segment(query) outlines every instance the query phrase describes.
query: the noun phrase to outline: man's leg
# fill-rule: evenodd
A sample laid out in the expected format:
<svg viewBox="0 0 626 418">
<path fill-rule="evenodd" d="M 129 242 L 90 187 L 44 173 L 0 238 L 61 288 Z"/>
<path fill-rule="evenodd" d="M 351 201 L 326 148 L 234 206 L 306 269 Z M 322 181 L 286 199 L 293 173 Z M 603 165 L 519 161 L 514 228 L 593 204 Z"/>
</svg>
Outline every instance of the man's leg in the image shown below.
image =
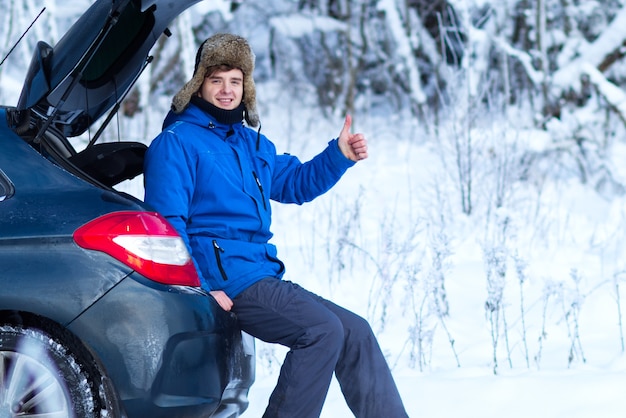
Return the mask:
<svg viewBox="0 0 626 418">
<path fill-rule="evenodd" d="M 237 316 L 241 328 L 248 333 L 266 342 L 281 344 L 291 348 L 283 363 L 277 385 L 270 398 L 264 418 L 319 418 L 344 340 L 343 327 L 337 316 L 321 303 L 313 294 L 290 282 L 269 278 L 256 283 L 234 299 L 233 311 Z"/>
<path fill-rule="evenodd" d="M 346 309 L 316 295 L 311 293 L 312 297 L 316 298 L 341 320 L 344 330 L 344 347 L 338 360 L 335 372 L 345 398 L 348 405 L 357 418 L 408 418 L 408 416 L 387 363 L 369 323 L 361 317 Z"/>
</svg>

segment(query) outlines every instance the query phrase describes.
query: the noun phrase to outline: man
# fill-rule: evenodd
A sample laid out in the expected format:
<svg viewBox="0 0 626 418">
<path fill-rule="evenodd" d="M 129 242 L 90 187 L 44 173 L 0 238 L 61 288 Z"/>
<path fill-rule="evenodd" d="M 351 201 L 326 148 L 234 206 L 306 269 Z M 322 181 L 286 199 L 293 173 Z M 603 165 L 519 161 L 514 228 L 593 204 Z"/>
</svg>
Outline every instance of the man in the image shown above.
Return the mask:
<svg viewBox="0 0 626 418">
<path fill-rule="evenodd" d="M 245 39 L 231 34 L 218 34 L 207 39 L 199 48 L 193 77 L 175 96 L 162 132 L 149 146 L 145 163 L 145 200 L 170 221 L 187 243 L 205 288 L 223 309 L 234 312 L 243 330 L 261 340 L 284 345 L 290 348 L 282 366 L 277 385 L 270 398 L 264 418 L 308 418 L 319 417 L 333 374 L 337 377 L 348 405 L 357 418 L 408 418 L 387 364 L 369 324 L 359 316 L 282 278 L 286 270 L 274 245 L 270 244 L 271 199 L 279 202 L 303 204 L 328 191 L 354 163 L 368 157 L 367 141 L 363 135 L 350 133 L 351 117 L 347 116 L 339 137 L 329 142 L 327 148 L 307 163 L 302 163 L 294 156 L 277 154 L 274 144 L 258 131 L 250 129 L 259 125 L 253 76 L 254 55 Z"/>
</svg>

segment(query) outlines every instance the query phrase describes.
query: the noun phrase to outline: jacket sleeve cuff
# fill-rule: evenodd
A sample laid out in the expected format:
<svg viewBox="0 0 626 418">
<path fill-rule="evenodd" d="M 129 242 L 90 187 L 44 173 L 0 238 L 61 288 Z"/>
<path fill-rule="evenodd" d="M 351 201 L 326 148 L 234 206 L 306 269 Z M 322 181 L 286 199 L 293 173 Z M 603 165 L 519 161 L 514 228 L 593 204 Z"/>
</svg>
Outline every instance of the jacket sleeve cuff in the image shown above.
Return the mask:
<svg viewBox="0 0 626 418">
<path fill-rule="evenodd" d="M 329 155 L 330 159 L 335 166 L 344 170 L 351 167 L 357 163 L 344 156 L 339 147 L 338 138 L 336 138 L 328 142 L 328 147 Z"/>
</svg>

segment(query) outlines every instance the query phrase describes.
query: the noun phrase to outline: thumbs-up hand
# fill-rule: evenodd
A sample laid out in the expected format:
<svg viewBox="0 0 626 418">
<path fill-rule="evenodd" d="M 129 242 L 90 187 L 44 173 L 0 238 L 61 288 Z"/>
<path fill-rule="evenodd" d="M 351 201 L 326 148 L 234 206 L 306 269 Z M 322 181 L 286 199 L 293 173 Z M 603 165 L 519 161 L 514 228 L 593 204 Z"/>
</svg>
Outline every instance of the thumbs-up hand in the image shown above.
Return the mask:
<svg viewBox="0 0 626 418">
<path fill-rule="evenodd" d="M 344 124 L 339 136 L 338 141 L 339 147 L 345 157 L 355 162 L 368 158 L 368 150 L 367 141 L 364 135 L 360 133 L 354 134 L 350 133 L 351 123 L 352 125 L 352 119 L 350 115 L 346 115 Z"/>
</svg>

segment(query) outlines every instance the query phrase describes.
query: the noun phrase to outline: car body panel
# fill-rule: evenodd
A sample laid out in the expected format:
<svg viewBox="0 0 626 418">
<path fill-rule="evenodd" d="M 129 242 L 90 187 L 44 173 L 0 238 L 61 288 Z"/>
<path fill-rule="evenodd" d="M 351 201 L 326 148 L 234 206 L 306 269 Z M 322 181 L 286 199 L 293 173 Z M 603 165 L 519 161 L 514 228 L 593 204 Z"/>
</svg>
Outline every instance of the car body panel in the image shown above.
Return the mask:
<svg viewBox="0 0 626 418">
<path fill-rule="evenodd" d="M 109 370 L 109 376 L 115 383 L 119 396 L 130 416 L 171 417 L 182 416 L 208 416 L 216 410 L 227 387 L 235 382 L 247 392 L 254 375 L 254 352 L 242 353 L 241 336 L 233 315 L 222 310 L 213 299 L 201 290 L 195 291 L 151 283 L 136 273 L 122 282 L 70 324 L 68 328 L 94 349 L 105 364 L 121 364 L 125 366 Z M 248 380 L 240 382 L 232 380 L 236 375 L 247 376 Z M 143 330 L 140 338 L 136 335 L 137 329 Z"/>
<path fill-rule="evenodd" d="M 59 240 L 32 239 L 17 241 L 0 240 L 0 264 L 2 271 L 0 278 L 0 310 L 9 311 L 26 311 L 52 320 L 62 326 L 69 323 L 129 274 L 128 269 L 107 259 L 95 263 L 92 257 L 80 256 L 75 244 L 69 240 Z"/>
<path fill-rule="evenodd" d="M 28 238 L 30 234 L 40 234 L 44 230 L 48 236 L 63 236 L 70 237 L 76 228 L 97 216 L 111 211 L 134 210 L 143 210 L 144 206 L 140 202 L 132 197 L 86 184 L 84 180 L 69 173 L 40 155 L 4 124 L 0 124 L 0 134 L 2 138 L 0 145 L 0 167 L 17 192 L 12 197 L 2 201 L 2 209 L 6 216 L 0 218 L 1 239 L 16 238 Z M 6 120 L 5 110 L 0 109 L 0 121 Z"/>
</svg>

